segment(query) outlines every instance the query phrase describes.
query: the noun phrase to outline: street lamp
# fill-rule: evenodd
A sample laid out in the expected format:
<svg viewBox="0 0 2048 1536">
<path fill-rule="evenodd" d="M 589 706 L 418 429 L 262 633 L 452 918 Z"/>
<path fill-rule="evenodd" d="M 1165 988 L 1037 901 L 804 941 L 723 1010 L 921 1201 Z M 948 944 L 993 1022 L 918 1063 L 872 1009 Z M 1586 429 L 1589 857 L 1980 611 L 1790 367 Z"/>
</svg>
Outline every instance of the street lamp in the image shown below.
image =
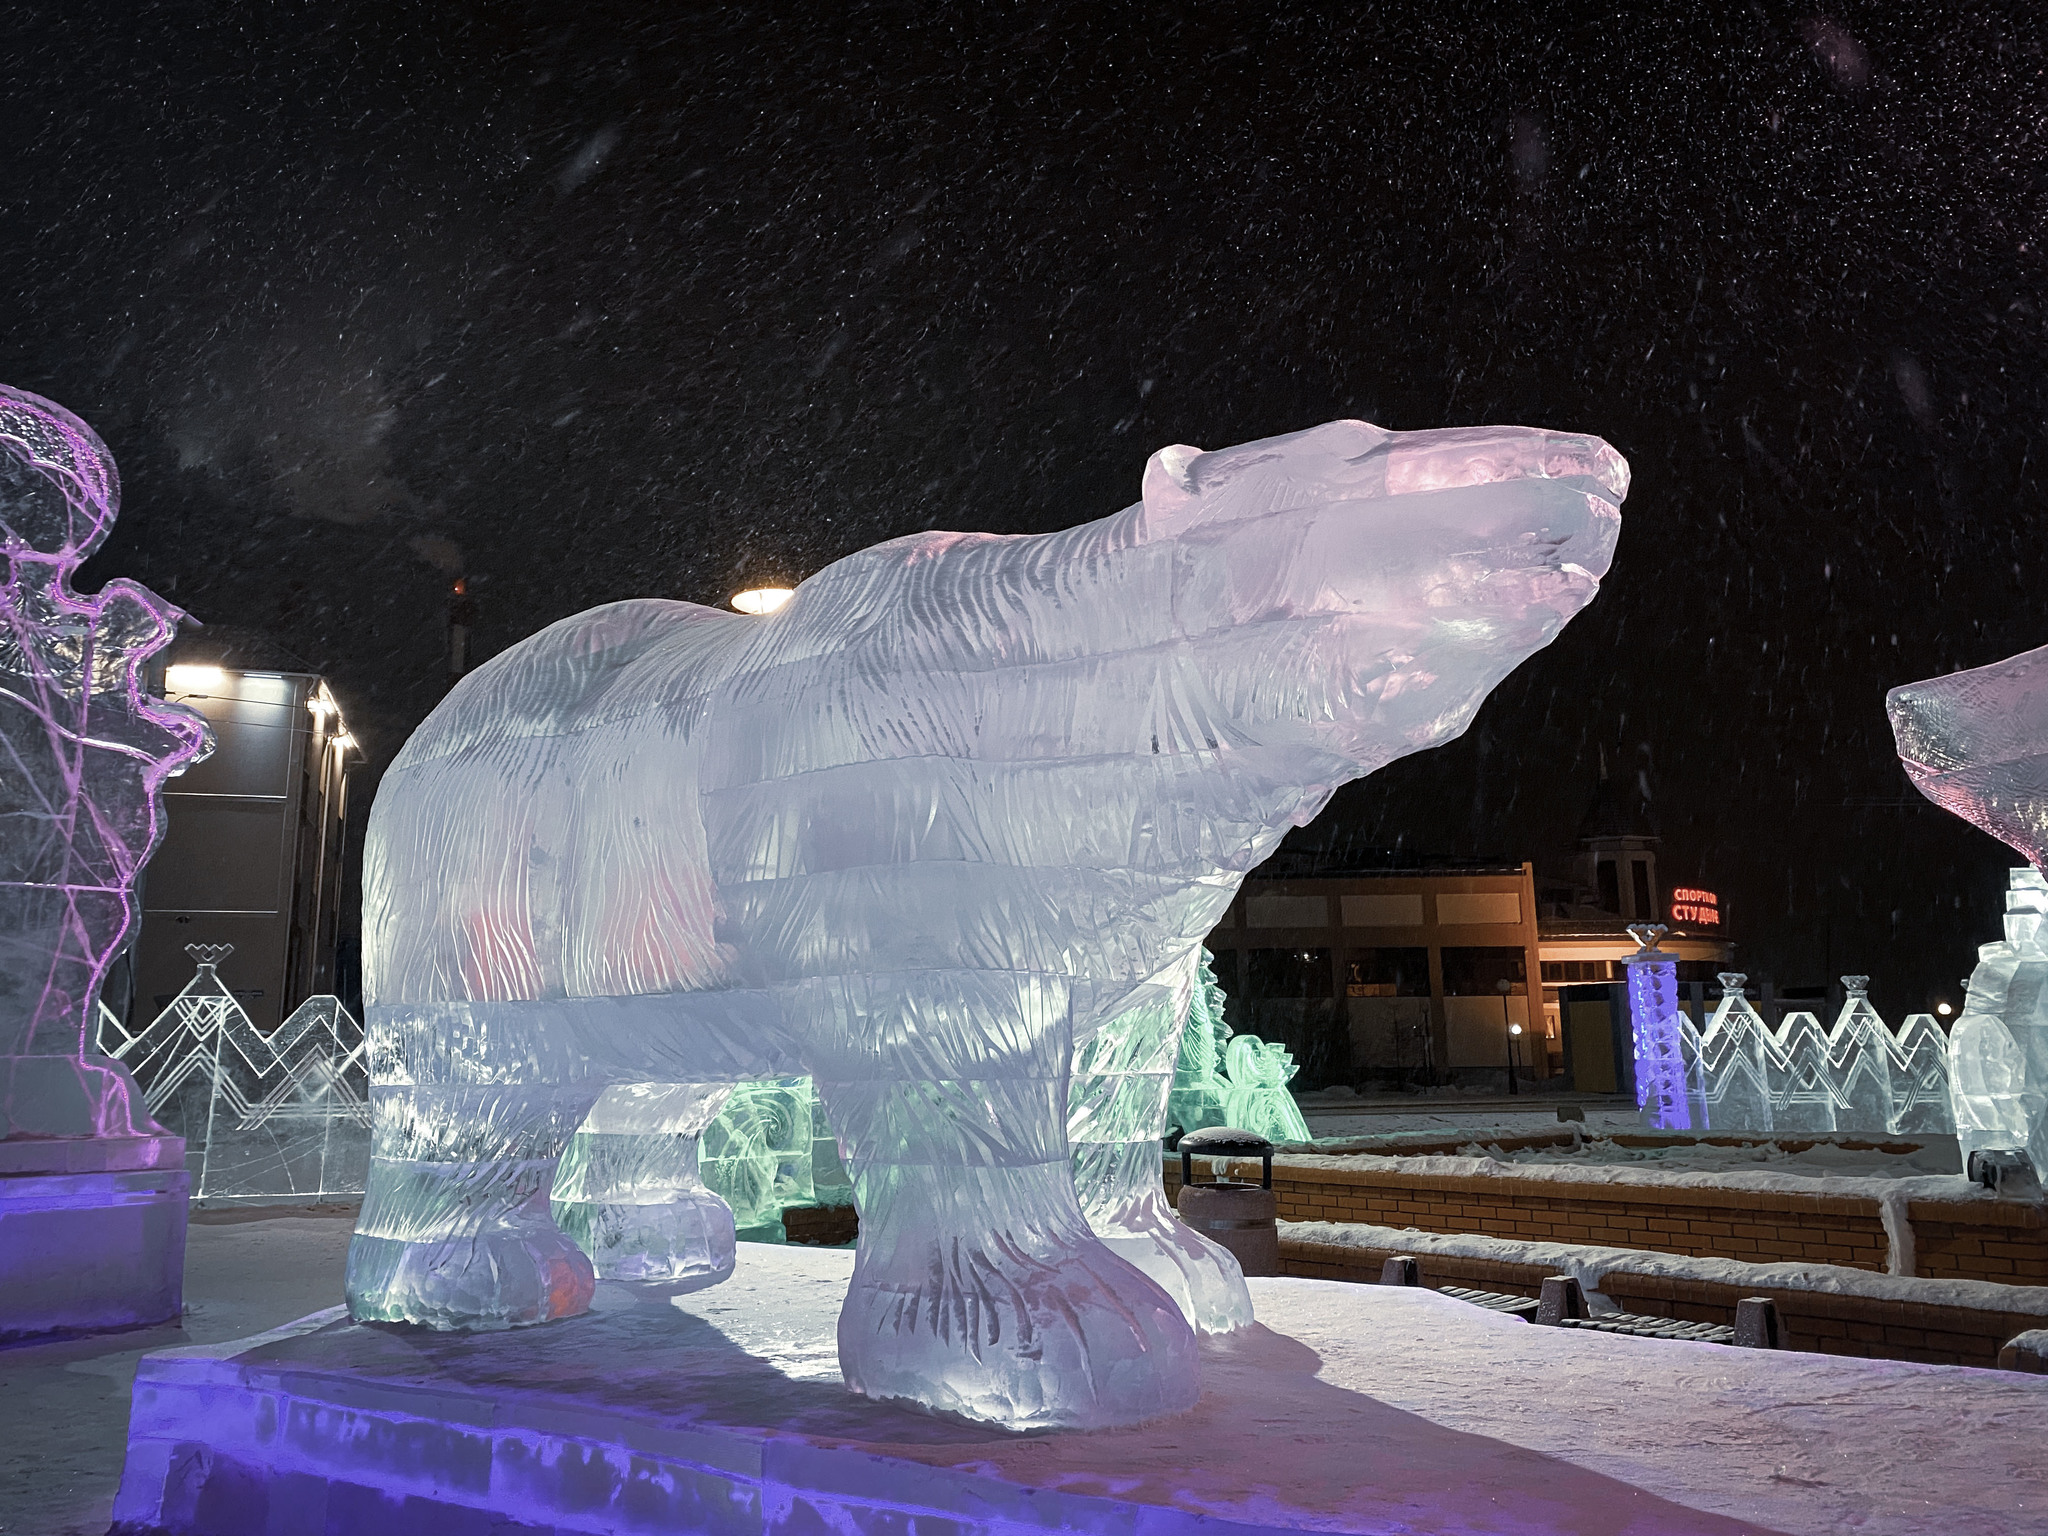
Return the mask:
<svg viewBox="0 0 2048 1536">
<path fill-rule="evenodd" d="M 752 615 L 763 616 L 776 612 L 787 603 L 794 594 L 793 589 L 772 586 L 749 589 L 734 594 L 730 600 L 733 607 L 740 612 Z"/>
<path fill-rule="evenodd" d="M 1503 1005 L 1503 1017 L 1507 1030 L 1508 1072 L 1508 1086 L 1510 1095 L 1519 1095 L 1516 1075 L 1515 1040 L 1522 1032 L 1522 1025 L 1510 1021 L 1508 1015 L 1508 1000 L 1511 989 L 1511 982 L 1504 977 L 1495 983 Z"/>
</svg>

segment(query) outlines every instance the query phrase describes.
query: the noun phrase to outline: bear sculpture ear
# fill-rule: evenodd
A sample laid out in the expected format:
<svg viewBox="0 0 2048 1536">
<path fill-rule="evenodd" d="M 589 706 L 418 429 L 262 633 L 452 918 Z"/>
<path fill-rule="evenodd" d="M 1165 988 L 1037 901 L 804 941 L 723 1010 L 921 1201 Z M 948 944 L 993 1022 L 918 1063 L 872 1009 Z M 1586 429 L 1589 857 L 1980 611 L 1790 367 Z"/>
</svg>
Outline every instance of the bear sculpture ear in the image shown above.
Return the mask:
<svg viewBox="0 0 2048 1536">
<path fill-rule="evenodd" d="M 1198 514 L 1201 498 L 1191 473 L 1191 465 L 1204 451 L 1191 445 L 1175 444 L 1161 449 L 1151 456 L 1144 472 L 1142 487 L 1145 533 L 1148 538 L 1172 537 L 1185 529 Z"/>
</svg>

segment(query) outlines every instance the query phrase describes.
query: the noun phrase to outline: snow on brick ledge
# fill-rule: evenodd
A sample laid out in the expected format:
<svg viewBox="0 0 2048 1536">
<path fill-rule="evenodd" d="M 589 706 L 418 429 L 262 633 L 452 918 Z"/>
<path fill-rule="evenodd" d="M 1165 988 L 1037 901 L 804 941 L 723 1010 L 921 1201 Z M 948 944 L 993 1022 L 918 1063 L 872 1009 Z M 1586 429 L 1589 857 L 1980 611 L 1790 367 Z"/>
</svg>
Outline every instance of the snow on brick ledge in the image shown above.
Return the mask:
<svg viewBox="0 0 2048 1536">
<path fill-rule="evenodd" d="M 1284 1222 L 1279 1225 L 1283 1241 L 1388 1253 L 1453 1256 L 1542 1269 L 1547 1274 L 1572 1275 L 1588 1292 L 1599 1290 L 1601 1277 L 1616 1271 L 1748 1288 L 1753 1292 L 1791 1290 L 2048 1318 L 2048 1287 L 2006 1285 L 1972 1280 L 1908 1278 L 1824 1264 L 1748 1263 L 1722 1258 L 1700 1258 L 1629 1249 L 1437 1233 L 1352 1223 Z"/>
<path fill-rule="evenodd" d="M 1667 1172 L 1630 1165 L 1567 1166 L 1505 1162 L 1486 1156 L 1379 1156 L 1290 1154 L 1275 1159 L 1273 1184 L 1282 1220 L 1338 1222 L 1621 1249 L 1641 1249 L 1749 1264 L 1788 1263 L 2010 1284 L 2048 1281 L 2048 1207 L 1996 1197 L 1957 1175 L 1882 1178 L 1794 1174 L 1775 1171 Z M 1164 1169 L 1169 1194 L 1179 1185 L 1177 1158 Z M 1256 1164 L 1236 1163 L 1231 1177 L 1257 1177 Z"/>
<path fill-rule="evenodd" d="M 1948 1279 L 1912 1279 L 1823 1264 L 1746 1262 L 1655 1253 L 1641 1250 L 1438 1233 L 1364 1224 L 1314 1222 L 1282 1224 L 1282 1255 L 1286 1273 L 1317 1278 L 1374 1281 L 1385 1258 L 1397 1253 L 1417 1256 L 1427 1285 L 1456 1284 L 1535 1295 L 1545 1274 L 1569 1274 L 1580 1280 L 1596 1310 L 1614 1309 L 1706 1322 L 1732 1323 L 1738 1300 L 1765 1294 L 1777 1300 L 1789 1348 L 1830 1354 L 1992 1367 L 2012 1336 L 2048 1322 L 2048 1288 Z"/>
</svg>

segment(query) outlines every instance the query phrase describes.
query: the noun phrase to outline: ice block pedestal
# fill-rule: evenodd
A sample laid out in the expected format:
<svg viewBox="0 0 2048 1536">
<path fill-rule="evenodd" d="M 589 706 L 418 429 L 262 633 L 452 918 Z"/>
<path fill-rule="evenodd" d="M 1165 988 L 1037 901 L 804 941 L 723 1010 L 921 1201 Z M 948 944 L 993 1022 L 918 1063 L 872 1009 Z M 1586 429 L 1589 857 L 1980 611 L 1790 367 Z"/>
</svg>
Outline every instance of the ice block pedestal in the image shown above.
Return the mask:
<svg viewBox="0 0 2048 1536">
<path fill-rule="evenodd" d="M 119 1536 L 374 1532 L 379 1536 L 463 1536 L 472 1532 L 1021 1536 L 1051 1530 L 1101 1536 L 1274 1532 L 1622 1536 L 1968 1531 L 1977 1536 L 2038 1532 L 2048 1476 L 2036 1451 L 2048 1429 L 2048 1377 L 1616 1337 L 1532 1325 L 1424 1290 L 1278 1278 L 1249 1281 L 1261 1324 L 1203 1341 L 1201 1397 L 1182 1415 L 1112 1432 L 1009 1431 L 850 1396 L 840 1381 L 834 1332 L 853 1254 L 743 1243 L 732 1279 L 689 1293 L 601 1281 L 592 1313 L 535 1328 L 467 1335 L 349 1321 L 340 1307 L 255 1338 L 146 1356 L 136 1378 L 127 1467 L 114 1514 Z"/>
<path fill-rule="evenodd" d="M 145 1135 L 126 1137 L 0 1140 L 0 1342 L 49 1334 L 94 1332 L 161 1323 L 180 1316 L 189 1184 L 181 1138 Z"/>
</svg>

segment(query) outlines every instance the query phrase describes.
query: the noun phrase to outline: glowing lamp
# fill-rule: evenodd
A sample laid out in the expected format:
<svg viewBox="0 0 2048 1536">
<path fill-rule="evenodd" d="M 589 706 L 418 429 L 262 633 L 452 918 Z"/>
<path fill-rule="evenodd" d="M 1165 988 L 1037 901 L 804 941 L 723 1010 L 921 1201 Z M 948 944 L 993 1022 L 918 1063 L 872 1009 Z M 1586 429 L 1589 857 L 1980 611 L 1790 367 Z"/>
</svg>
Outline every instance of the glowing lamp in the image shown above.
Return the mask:
<svg viewBox="0 0 2048 1536">
<path fill-rule="evenodd" d="M 1944 1001 L 1936 1004 L 1936 1012 L 1941 1016 L 1946 1017 L 1951 1014 L 1952 1010 L 1951 1005 Z"/>
<path fill-rule="evenodd" d="M 734 594 L 730 600 L 732 607 L 740 612 L 752 615 L 766 615 L 774 613 L 787 603 L 794 594 L 793 589 L 777 587 L 764 587 L 745 590 Z"/>
<path fill-rule="evenodd" d="M 1510 1035 L 1519 1037 L 1523 1032 L 1523 1026 L 1518 1023 L 1512 1023 L 1508 1026 Z"/>
<path fill-rule="evenodd" d="M 210 665 L 181 664 L 169 667 L 166 677 L 167 685 L 171 690 L 186 693 L 198 693 L 218 688 L 225 681 L 226 673 L 222 667 Z"/>
</svg>

